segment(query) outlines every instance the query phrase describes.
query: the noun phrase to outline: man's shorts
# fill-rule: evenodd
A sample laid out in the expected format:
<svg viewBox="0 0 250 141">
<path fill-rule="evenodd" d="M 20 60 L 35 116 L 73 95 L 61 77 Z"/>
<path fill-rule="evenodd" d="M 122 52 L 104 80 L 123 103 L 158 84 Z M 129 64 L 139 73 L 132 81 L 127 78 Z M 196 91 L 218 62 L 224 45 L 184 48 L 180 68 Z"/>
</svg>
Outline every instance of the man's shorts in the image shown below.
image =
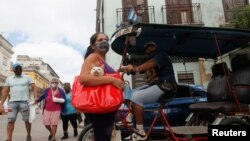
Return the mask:
<svg viewBox="0 0 250 141">
<path fill-rule="evenodd" d="M 18 112 L 20 112 L 22 116 L 22 120 L 26 122 L 29 121 L 29 105 L 27 101 L 11 101 L 13 102 L 9 102 L 8 105 L 8 121 L 11 122 L 15 122 L 17 117 Z"/>
<path fill-rule="evenodd" d="M 131 94 L 132 96 L 130 100 L 131 101 L 143 107 L 144 105 L 153 103 L 159 100 L 160 96 L 165 93 L 164 92 L 164 91 L 160 89 L 158 85 L 144 85 L 142 86 L 137 88 L 133 90 L 132 89 L 132 94 Z"/>
</svg>

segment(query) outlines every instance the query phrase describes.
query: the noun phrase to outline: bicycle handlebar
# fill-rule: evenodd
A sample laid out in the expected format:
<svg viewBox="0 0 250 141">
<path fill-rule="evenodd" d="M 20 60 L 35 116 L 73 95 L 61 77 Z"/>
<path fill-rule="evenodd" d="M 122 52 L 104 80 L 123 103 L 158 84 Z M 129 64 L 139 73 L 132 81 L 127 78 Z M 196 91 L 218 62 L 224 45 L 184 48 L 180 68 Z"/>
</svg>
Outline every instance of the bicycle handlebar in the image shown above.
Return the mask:
<svg viewBox="0 0 250 141">
<path fill-rule="evenodd" d="M 130 72 L 125 73 L 128 75 L 132 74 L 130 75 L 135 75 L 137 73 L 134 71 Z M 124 67 L 121 67 L 121 69 L 120 67 L 118 71 L 120 72 L 124 72 L 125 71 Z"/>
</svg>

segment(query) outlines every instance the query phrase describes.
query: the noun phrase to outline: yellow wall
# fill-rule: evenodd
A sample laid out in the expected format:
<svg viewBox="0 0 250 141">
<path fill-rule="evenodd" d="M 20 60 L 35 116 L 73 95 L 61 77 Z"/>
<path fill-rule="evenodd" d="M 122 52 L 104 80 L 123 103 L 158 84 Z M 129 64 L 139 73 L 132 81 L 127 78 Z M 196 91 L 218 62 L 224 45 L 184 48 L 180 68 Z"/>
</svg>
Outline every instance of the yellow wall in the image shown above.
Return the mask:
<svg viewBox="0 0 250 141">
<path fill-rule="evenodd" d="M 47 88 L 49 85 L 49 81 L 43 77 L 39 74 L 33 71 L 28 71 L 26 72 L 24 71 L 25 74 L 31 77 L 34 81 L 37 87 L 41 88 L 42 89 Z"/>
</svg>

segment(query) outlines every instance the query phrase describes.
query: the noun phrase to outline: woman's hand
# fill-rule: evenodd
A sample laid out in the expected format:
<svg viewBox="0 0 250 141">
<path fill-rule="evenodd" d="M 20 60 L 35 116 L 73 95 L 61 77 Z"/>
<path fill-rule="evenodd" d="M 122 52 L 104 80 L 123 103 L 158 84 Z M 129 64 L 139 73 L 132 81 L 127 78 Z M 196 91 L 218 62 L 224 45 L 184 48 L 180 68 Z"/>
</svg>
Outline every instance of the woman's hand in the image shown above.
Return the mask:
<svg viewBox="0 0 250 141">
<path fill-rule="evenodd" d="M 117 78 L 111 77 L 111 84 L 118 88 L 118 89 L 123 90 L 124 86 L 124 81 L 121 80 Z"/>
</svg>

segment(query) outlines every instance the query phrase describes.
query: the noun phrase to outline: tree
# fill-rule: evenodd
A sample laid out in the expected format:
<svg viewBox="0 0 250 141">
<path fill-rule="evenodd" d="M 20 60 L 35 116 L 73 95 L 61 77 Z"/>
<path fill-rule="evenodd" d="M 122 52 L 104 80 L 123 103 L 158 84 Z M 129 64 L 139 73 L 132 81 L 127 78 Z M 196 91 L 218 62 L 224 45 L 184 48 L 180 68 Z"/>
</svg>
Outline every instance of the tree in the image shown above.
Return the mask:
<svg viewBox="0 0 250 141">
<path fill-rule="evenodd" d="M 244 29 L 250 29 L 250 5 L 246 6 L 245 7 L 240 9 L 241 8 L 236 8 L 236 10 L 234 12 L 234 19 L 233 21 L 235 28 Z"/>
</svg>

